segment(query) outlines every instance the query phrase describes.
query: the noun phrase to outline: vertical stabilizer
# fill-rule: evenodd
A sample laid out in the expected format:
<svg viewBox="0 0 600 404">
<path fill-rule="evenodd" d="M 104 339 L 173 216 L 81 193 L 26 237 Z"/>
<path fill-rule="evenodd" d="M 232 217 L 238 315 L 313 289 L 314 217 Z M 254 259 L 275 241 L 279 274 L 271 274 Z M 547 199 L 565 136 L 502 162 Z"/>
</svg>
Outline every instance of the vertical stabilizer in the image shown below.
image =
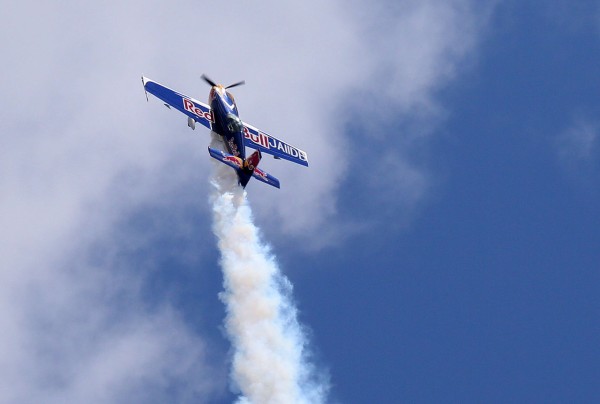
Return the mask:
<svg viewBox="0 0 600 404">
<path fill-rule="evenodd" d="M 244 165 L 248 170 L 253 171 L 258 165 L 260 161 L 262 156 L 260 151 L 256 150 L 249 158 L 247 158 Z"/>
</svg>

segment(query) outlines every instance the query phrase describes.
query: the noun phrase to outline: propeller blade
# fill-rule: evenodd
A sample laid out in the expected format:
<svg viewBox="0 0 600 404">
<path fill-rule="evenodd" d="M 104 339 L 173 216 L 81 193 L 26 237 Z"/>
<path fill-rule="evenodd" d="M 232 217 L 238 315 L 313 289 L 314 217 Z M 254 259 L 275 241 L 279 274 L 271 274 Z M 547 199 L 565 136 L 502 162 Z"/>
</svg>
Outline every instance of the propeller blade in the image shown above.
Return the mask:
<svg viewBox="0 0 600 404">
<path fill-rule="evenodd" d="M 206 75 L 202 74 L 201 78 L 205 81 L 211 86 L 217 86 L 217 84 L 209 78 Z"/>
<path fill-rule="evenodd" d="M 224 88 L 226 88 L 227 89 L 242 85 L 246 84 L 245 83 L 245 80 L 242 80 L 242 81 L 232 84 Z"/>
</svg>

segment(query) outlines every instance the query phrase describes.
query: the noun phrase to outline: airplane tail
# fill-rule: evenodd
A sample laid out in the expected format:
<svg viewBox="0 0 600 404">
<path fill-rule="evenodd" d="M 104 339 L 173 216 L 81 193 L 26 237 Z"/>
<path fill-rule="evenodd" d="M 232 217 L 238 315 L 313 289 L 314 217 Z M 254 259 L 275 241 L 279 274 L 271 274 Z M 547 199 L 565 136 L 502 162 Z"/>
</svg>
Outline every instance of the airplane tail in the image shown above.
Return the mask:
<svg viewBox="0 0 600 404">
<path fill-rule="evenodd" d="M 253 177 L 260 181 L 280 189 L 280 183 L 278 179 L 259 169 L 257 166 L 261 158 L 261 154 L 258 150 L 245 160 L 222 151 L 208 147 L 209 154 L 217 160 L 235 169 L 238 175 L 239 182 L 242 187 L 246 186 L 252 176 Z"/>
</svg>

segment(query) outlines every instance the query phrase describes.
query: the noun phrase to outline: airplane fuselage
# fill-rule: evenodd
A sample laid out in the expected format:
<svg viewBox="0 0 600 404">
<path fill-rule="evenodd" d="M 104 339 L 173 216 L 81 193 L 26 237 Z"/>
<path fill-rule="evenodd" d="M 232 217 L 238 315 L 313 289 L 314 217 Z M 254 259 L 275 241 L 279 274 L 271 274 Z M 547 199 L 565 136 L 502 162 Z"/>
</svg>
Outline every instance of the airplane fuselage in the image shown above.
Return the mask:
<svg viewBox="0 0 600 404">
<path fill-rule="evenodd" d="M 214 123 L 213 121 L 212 130 L 221 136 L 229 153 L 240 158 L 244 161 L 246 157 L 245 153 L 243 125 L 239 117 L 238 110 L 232 95 L 220 86 L 213 86 L 210 92 L 209 102 L 213 115 Z"/>
</svg>

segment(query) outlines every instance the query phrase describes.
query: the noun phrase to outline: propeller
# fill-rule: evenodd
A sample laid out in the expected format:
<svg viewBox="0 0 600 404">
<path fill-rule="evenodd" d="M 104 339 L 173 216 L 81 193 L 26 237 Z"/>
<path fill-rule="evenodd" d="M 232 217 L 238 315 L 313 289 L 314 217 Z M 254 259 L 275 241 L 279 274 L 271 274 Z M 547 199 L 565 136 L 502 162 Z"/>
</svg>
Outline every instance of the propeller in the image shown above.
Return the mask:
<svg viewBox="0 0 600 404">
<path fill-rule="evenodd" d="M 232 88 L 238 86 L 244 85 L 245 84 L 245 80 L 241 80 L 243 81 L 240 81 L 236 83 L 229 85 L 226 87 L 225 88 L 227 89 Z"/>
<path fill-rule="evenodd" d="M 217 86 L 217 84 L 209 78 L 206 75 L 202 74 L 201 78 L 205 81 L 211 86 Z"/>
<path fill-rule="evenodd" d="M 205 75 L 204 74 L 200 77 L 211 86 L 217 86 L 217 84 Z M 227 89 L 232 88 L 238 86 L 244 85 L 245 84 L 245 80 L 242 80 L 242 81 L 229 85 L 226 87 L 224 88 Z"/>
</svg>

